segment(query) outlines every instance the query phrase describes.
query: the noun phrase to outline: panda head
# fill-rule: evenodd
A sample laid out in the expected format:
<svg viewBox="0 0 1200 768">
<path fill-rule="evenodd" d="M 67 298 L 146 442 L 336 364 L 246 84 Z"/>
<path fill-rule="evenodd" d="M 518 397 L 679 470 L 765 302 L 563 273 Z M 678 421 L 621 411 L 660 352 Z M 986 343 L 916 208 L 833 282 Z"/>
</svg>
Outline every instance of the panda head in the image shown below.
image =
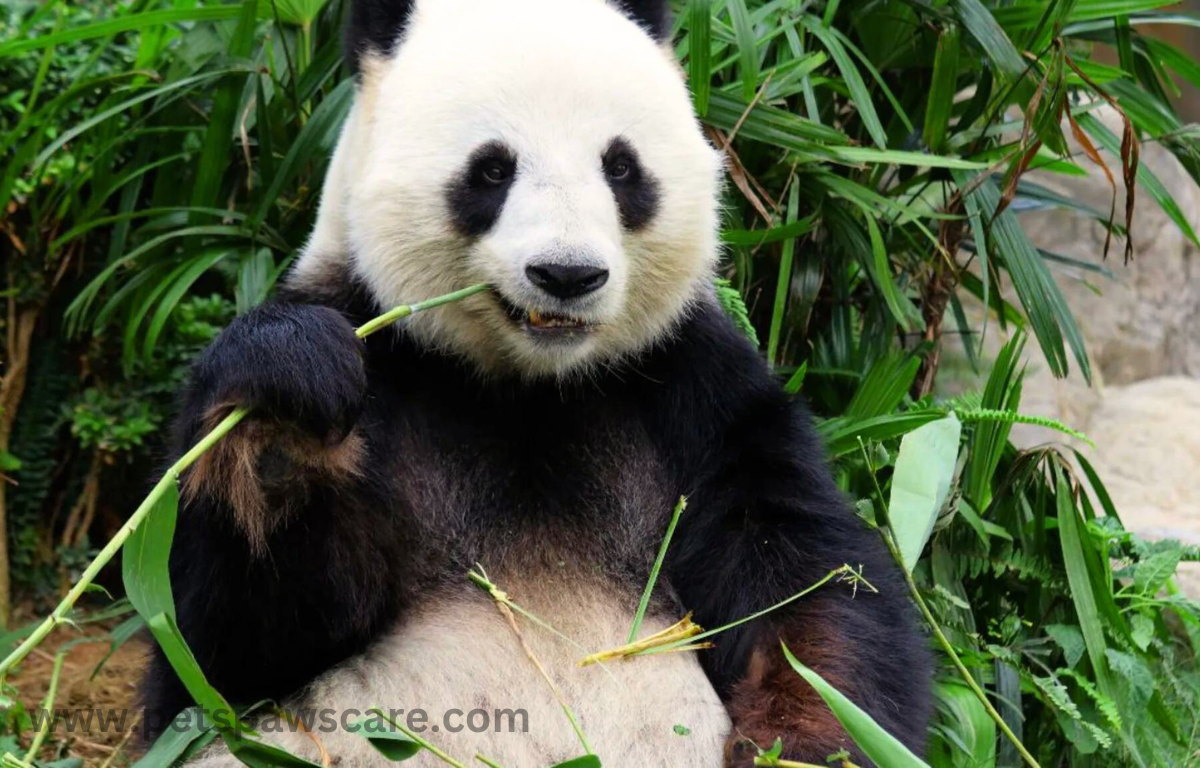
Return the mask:
<svg viewBox="0 0 1200 768">
<path fill-rule="evenodd" d="M 703 292 L 718 256 L 717 214 L 722 162 L 699 128 L 681 72 L 668 49 L 669 17 L 663 0 L 390 0 L 354 0 L 347 38 L 347 57 L 356 72 L 356 98 L 330 168 L 316 229 L 297 267 L 298 280 L 320 280 L 331 260 L 351 258 L 353 269 L 384 307 L 431 297 L 483 281 L 495 290 L 413 319 L 408 328 L 424 343 L 467 357 L 485 371 L 508 370 L 536 376 L 564 376 L 614 362 L 663 338 Z"/>
</svg>

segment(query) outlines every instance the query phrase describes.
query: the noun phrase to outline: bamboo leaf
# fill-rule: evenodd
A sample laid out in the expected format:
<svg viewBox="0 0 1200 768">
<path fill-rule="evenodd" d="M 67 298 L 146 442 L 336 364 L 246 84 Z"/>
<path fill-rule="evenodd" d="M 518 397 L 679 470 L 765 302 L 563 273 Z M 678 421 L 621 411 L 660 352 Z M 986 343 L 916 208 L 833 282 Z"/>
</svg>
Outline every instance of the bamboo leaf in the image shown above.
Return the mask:
<svg viewBox="0 0 1200 768">
<path fill-rule="evenodd" d="M 787 298 L 789 292 L 796 241 L 793 237 L 783 243 L 775 296 L 768 339 L 767 358 L 769 364 L 774 365 L 776 361 Z M 799 201 L 799 182 L 794 176 L 790 187 L 786 215 L 786 225 L 797 224 Z"/>
<path fill-rule="evenodd" d="M 940 32 L 934 60 L 932 83 L 926 104 L 926 110 L 923 131 L 923 136 L 926 146 L 935 151 L 942 150 L 954 103 L 959 71 L 959 51 L 960 33 L 958 25 L 949 25 Z"/>
<path fill-rule="evenodd" d="M 745 0 L 727 0 L 726 4 L 734 31 L 739 52 L 740 69 L 739 74 L 741 81 L 743 98 L 748 102 L 753 100 L 756 92 L 759 75 L 759 55 L 757 49 L 757 41 Z"/>
<path fill-rule="evenodd" d="M 932 532 L 934 523 L 948 496 L 957 463 L 961 425 L 957 417 L 951 414 L 945 418 L 925 425 L 905 435 L 901 442 L 891 486 L 888 509 L 889 526 L 903 558 L 903 565 L 910 571 L 914 568 Z"/>
<path fill-rule="evenodd" d="M 805 15 L 802 19 L 802 23 L 807 30 L 817 38 L 829 53 L 842 76 L 865 127 L 875 144 L 881 149 L 887 149 L 887 137 L 886 132 L 879 118 L 865 83 L 855 64 L 836 34 L 813 17 Z"/>
<path fill-rule="evenodd" d="M 790 666 L 815 689 L 852 739 L 869 759 L 880 768 L 928 768 L 927 764 L 915 755 L 897 739 L 882 728 L 865 712 L 823 679 L 820 675 L 802 664 L 784 644 L 783 651 Z"/>
<path fill-rule="evenodd" d="M 223 70 L 221 71 L 205 73 L 185 78 L 151 89 L 92 116 L 65 132 L 39 153 L 32 163 L 35 167 L 40 166 L 56 152 L 65 145 L 87 131 L 113 117 L 129 110 L 135 106 L 149 100 L 173 93 L 182 89 L 224 76 L 234 70 Z"/>
<path fill-rule="evenodd" d="M 175 608 L 168 573 L 168 560 L 175 528 L 179 502 L 179 493 L 176 485 L 172 483 L 157 501 L 147 517 L 130 536 L 125 545 L 122 557 L 122 573 L 126 593 L 132 605 L 143 617 L 163 614 L 174 620 Z"/>
<path fill-rule="evenodd" d="M 317 159 L 322 151 L 331 144 L 338 133 L 350 107 L 353 95 L 353 80 L 344 80 L 322 101 L 296 137 L 276 171 L 270 186 L 265 192 L 252 218 L 257 223 L 264 222 L 271 207 L 277 204 L 285 184 L 291 181 L 304 165 Z"/>
<path fill-rule="evenodd" d="M 599 758 L 595 755 L 586 755 L 557 764 L 550 768 L 601 768 L 601 763 Z"/>
<path fill-rule="evenodd" d="M 1191 242 L 1200 246 L 1200 240 L 1185 214 L 1165 186 L 1151 170 L 1143 163 L 1138 166 L 1137 181 Z M 1120 157 L 1120 141 L 1104 124 L 1090 114 L 1085 114 L 1078 117 L 1079 124 L 1107 151 L 1115 157 Z"/>
<path fill-rule="evenodd" d="M 376 750 L 388 760 L 394 762 L 404 761 L 414 757 L 422 751 L 423 747 L 401 732 L 385 728 L 377 731 L 368 729 L 363 723 L 359 723 L 357 733 L 369 742 Z"/>
<path fill-rule="evenodd" d="M 1057 519 L 1064 564 L 1071 589 L 1072 599 L 1089 658 L 1093 667 L 1093 672 L 1102 692 L 1111 698 L 1117 695 L 1109 673 L 1106 655 L 1107 645 L 1102 624 L 1087 567 L 1081 523 L 1073 501 L 1074 497 L 1061 471 L 1055 468 L 1056 488 Z"/>
<path fill-rule="evenodd" d="M 992 220 L 989 254 L 1003 260 L 1019 298 L 1052 372 L 1059 377 L 1065 377 L 1069 369 L 1064 343 L 1065 336 L 1085 379 L 1090 382 L 1091 371 L 1081 332 L 1062 294 L 1037 250 L 1033 247 L 1012 211 L 1004 211 Z M 1000 200 L 999 190 L 989 178 L 977 184 L 963 176 L 955 176 L 960 188 L 972 189 L 969 196 L 977 198 L 978 208 L 984 212 L 997 210 Z"/>
<path fill-rule="evenodd" d="M 216 735 L 211 722 L 206 720 L 201 709 L 197 707 L 190 707 L 179 714 L 145 754 L 133 764 L 131 768 L 170 768 L 190 750 L 212 740 Z"/>
<path fill-rule="evenodd" d="M 1026 65 L 1016 48 L 991 11 L 978 0 L 953 0 L 952 5 L 964 27 L 1005 79 L 1011 83 L 1015 83 L 1021 80 L 1026 70 Z"/>
</svg>

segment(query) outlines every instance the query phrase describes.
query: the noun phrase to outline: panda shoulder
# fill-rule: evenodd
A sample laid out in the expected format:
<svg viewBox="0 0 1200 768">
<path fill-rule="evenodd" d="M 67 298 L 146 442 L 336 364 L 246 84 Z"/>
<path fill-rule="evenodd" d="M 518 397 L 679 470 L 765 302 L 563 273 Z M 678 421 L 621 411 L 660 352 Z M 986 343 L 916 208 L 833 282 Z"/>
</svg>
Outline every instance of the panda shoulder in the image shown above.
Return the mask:
<svg viewBox="0 0 1200 768">
<path fill-rule="evenodd" d="M 769 368 L 763 355 L 753 342 L 734 324 L 713 296 L 704 296 L 695 302 L 666 342 L 661 345 L 645 376 L 662 383 L 663 389 L 669 392 L 666 402 L 685 420 L 706 425 L 706 430 L 722 431 L 722 427 L 747 420 L 772 419 L 781 412 L 790 412 L 798 405 L 785 393 L 779 379 Z"/>
<path fill-rule="evenodd" d="M 378 315 L 382 311 L 374 299 L 366 282 L 356 274 L 350 263 L 328 260 L 313 268 L 307 264 L 297 265 L 308 268 L 300 269 L 294 264 L 281 282 L 276 296 L 280 301 L 299 304 L 317 304 L 338 310 L 354 324 L 359 325 Z"/>
</svg>

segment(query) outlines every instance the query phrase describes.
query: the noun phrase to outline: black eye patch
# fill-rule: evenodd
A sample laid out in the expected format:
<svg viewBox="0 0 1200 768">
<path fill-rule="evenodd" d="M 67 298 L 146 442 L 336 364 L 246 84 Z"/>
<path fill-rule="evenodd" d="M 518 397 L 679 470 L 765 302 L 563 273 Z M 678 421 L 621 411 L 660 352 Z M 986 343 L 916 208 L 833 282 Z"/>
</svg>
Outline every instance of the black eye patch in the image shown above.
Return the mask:
<svg viewBox="0 0 1200 768">
<path fill-rule="evenodd" d="M 659 208 L 658 182 L 641 164 L 637 153 L 629 142 L 622 137 L 616 137 L 611 141 L 601 157 L 601 161 L 606 180 L 615 198 L 623 228 L 635 231 L 644 227 L 652 220 Z"/>
<path fill-rule="evenodd" d="M 506 145 L 498 141 L 491 141 L 480 146 L 473 151 L 463 169 L 447 187 L 446 195 L 453 223 L 458 231 L 467 236 L 476 236 L 484 234 L 493 226 L 500 215 L 517 170 L 517 159 L 515 153 Z"/>
</svg>

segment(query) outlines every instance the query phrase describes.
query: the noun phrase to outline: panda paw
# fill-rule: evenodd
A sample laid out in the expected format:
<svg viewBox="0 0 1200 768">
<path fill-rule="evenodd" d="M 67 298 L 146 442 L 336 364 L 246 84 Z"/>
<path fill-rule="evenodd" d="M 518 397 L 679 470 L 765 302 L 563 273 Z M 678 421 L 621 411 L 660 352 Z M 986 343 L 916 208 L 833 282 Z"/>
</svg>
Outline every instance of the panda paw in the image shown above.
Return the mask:
<svg viewBox="0 0 1200 768">
<path fill-rule="evenodd" d="M 364 347 L 350 323 L 334 309 L 313 305 L 276 303 L 263 305 L 234 320 L 202 355 L 193 373 L 193 402 L 198 401 L 205 414 L 232 406 L 250 407 L 257 413 L 304 429 L 329 445 L 340 443 L 355 425 L 364 403 L 367 385 L 364 363 Z"/>
</svg>

